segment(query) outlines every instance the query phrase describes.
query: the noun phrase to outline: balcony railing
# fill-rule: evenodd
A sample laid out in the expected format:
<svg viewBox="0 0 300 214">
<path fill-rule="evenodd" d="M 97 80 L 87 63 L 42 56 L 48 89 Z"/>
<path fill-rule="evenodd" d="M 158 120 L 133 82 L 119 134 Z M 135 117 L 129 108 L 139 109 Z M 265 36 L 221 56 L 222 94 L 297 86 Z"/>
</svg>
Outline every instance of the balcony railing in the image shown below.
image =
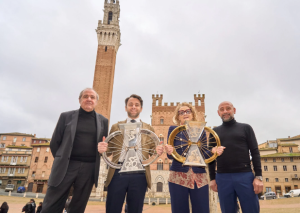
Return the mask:
<svg viewBox="0 0 300 214">
<path fill-rule="evenodd" d="M 295 174 L 291 176 L 292 178 L 292 180 L 299 180 L 298 176 L 299 175 Z"/>
</svg>

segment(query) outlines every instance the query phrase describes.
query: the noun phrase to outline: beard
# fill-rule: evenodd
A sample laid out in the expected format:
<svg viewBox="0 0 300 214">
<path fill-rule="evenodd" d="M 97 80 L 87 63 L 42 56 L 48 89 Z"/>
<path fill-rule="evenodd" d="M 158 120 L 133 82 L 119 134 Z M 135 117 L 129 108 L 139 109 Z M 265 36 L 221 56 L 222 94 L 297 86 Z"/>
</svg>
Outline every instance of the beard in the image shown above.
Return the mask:
<svg viewBox="0 0 300 214">
<path fill-rule="evenodd" d="M 126 113 L 128 113 L 128 117 L 131 118 L 138 118 L 140 113 L 141 112 L 133 113 L 133 114 L 129 112 Z"/>
<path fill-rule="evenodd" d="M 234 117 L 230 115 L 230 117 L 225 119 L 225 116 L 224 118 L 225 115 L 222 115 L 222 121 L 224 122 L 228 122 L 232 120 L 233 118 L 234 120 Z"/>
</svg>

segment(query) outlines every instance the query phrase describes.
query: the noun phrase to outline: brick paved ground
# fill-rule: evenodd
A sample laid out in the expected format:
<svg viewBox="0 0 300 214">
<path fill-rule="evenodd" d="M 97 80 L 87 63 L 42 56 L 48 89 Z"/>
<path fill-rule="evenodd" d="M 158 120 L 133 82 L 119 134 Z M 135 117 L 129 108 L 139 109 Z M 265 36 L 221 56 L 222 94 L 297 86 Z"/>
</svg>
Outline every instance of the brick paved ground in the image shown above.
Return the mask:
<svg viewBox="0 0 300 214">
<path fill-rule="evenodd" d="M 260 201 L 261 208 L 261 212 L 266 213 L 299 213 L 300 209 L 300 197 L 293 198 L 277 199 L 274 200 Z M 0 196 L 0 205 L 4 201 L 8 202 L 9 208 L 9 213 L 21 213 L 22 208 L 29 200 L 29 198 L 17 197 Z M 89 201 L 88 205 L 86 209 L 86 213 L 105 213 L 105 202 Z M 171 209 L 170 205 L 164 205 L 150 206 L 145 204 L 143 213 L 170 213 Z M 37 204 L 44 199 L 35 199 Z M 220 208 L 219 211 L 220 213 Z"/>
</svg>

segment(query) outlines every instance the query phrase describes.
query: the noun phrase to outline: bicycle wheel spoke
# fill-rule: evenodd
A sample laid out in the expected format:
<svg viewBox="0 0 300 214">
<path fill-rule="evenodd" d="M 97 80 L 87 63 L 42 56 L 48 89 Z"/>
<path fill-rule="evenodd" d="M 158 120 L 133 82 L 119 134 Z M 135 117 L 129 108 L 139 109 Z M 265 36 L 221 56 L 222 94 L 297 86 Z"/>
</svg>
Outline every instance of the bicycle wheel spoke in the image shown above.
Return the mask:
<svg viewBox="0 0 300 214">
<path fill-rule="evenodd" d="M 189 148 L 188 146 L 183 152 L 183 155 L 186 155 L 185 152 L 186 154 Z"/>
<path fill-rule="evenodd" d="M 187 139 L 189 139 L 188 133 L 184 130 L 182 132 L 186 138 Z"/>
<path fill-rule="evenodd" d="M 141 151 L 138 151 L 143 157 L 146 161 L 147 159 L 143 154 Z"/>
<path fill-rule="evenodd" d="M 210 157 L 211 157 L 211 152 L 210 154 L 203 149 L 201 148 L 200 152 L 201 150 L 202 152 L 203 150 L 202 155 L 204 151 L 205 153 L 206 155 Z M 204 155 L 203 154 L 203 156 L 204 156 Z"/>
<path fill-rule="evenodd" d="M 182 139 L 184 138 L 180 138 L 177 136 L 176 135 L 174 139 L 177 140 L 182 141 L 188 143 L 188 140 Z"/>
<path fill-rule="evenodd" d="M 143 144 L 141 145 L 144 146 L 154 143 L 152 144 L 155 144 L 153 140 L 151 139 L 151 140 L 147 142 L 149 143 Z"/>
<path fill-rule="evenodd" d="M 182 148 L 188 145 L 189 144 L 181 144 L 183 145 L 174 146 L 175 150 L 176 149 Z"/>
</svg>

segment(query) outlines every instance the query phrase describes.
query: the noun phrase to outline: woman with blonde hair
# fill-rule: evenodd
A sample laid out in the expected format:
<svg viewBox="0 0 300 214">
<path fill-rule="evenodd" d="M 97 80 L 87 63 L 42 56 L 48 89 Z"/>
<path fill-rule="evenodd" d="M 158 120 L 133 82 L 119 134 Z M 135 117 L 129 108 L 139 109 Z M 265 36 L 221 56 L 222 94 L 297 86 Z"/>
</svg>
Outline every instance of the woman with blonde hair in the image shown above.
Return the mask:
<svg viewBox="0 0 300 214">
<path fill-rule="evenodd" d="M 173 213 L 189 213 L 189 197 L 190 199 L 193 213 L 209 213 L 209 193 L 207 176 L 206 175 L 206 171 L 204 167 L 199 167 L 183 166 L 182 163 L 173 158 L 172 153 L 174 148 L 170 145 L 166 145 L 165 148 L 168 158 L 173 160 L 170 170 L 169 180 L 169 188 L 171 199 L 171 207 Z M 184 102 L 178 105 L 174 113 L 173 122 L 179 126 L 184 124 L 185 121 L 197 121 L 197 113 L 194 107 L 188 103 Z M 176 150 L 179 155 L 186 156 L 188 148 L 186 143 L 187 139 L 186 133 L 179 132 L 174 140 L 174 147 L 178 148 Z M 218 147 L 220 148 L 213 148 L 212 152 L 217 152 L 220 156 L 222 153 L 224 148 Z M 168 139 L 171 133 L 177 126 L 171 126 L 169 128 Z M 200 137 L 200 139 L 207 139 L 205 130 Z"/>
</svg>

